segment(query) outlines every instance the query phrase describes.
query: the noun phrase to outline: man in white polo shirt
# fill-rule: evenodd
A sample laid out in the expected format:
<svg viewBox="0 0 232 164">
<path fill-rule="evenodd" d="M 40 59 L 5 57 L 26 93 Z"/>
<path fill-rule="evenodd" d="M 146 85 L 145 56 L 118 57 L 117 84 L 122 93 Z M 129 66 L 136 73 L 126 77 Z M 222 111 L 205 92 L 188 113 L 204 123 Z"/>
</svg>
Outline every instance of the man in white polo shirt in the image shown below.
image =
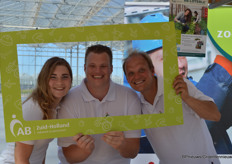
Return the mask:
<svg viewBox="0 0 232 164">
<path fill-rule="evenodd" d="M 176 94 L 181 94 L 183 106 L 183 110 L 184 124 L 182 125 L 162 127 L 147 129 L 144 130 L 155 152 L 160 160 L 160 164 L 216 164 L 220 163 L 213 145 L 211 136 L 209 132 L 204 119 L 219 121 L 220 117 L 220 114 L 212 99 L 206 96 L 201 92 L 188 80 L 183 78 L 182 75 L 178 75 L 175 79 L 173 84 Z M 141 93 L 142 110 L 143 114 L 164 113 L 163 86 L 163 81 L 162 77 L 154 76 L 155 72 L 154 67 L 150 58 L 146 53 L 134 51 L 124 60 L 123 69 L 128 81 L 132 88 L 133 88 Z"/>
<path fill-rule="evenodd" d="M 127 115 L 132 115 L 141 114 L 141 105 L 137 94 L 129 88 L 122 86 L 111 81 L 110 77 L 113 69 L 112 62 L 112 53 L 109 47 L 101 45 L 93 45 L 87 49 L 85 56 L 85 62 L 84 69 L 87 77 L 82 81 L 81 85 L 72 89 L 64 100 L 58 115 L 59 118 L 73 118 L 96 117 Z M 62 147 L 63 153 L 69 163 L 93 164 L 130 164 L 130 159 L 136 157 L 139 150 L 140 130 L 136 130 L 134 131 L 124 131 L 126 132 L 116 131 L 108 132 L 104 134 L 90 135 L 77 134 L 74 138 L 70 137 L 62 138 L 58 138 L 58 144 Z M 61 161 L 65 160 L 61 158 L 60 156 Z"/>
</svg>

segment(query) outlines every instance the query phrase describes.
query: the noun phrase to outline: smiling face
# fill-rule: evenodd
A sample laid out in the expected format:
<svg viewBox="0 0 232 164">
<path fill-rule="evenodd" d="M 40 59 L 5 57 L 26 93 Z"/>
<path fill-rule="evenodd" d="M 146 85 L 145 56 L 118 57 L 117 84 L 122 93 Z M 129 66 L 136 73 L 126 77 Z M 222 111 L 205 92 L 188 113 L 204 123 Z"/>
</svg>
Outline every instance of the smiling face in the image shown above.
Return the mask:
<svg viewBox="0 0 232 164">
<path fill-rule="evenodd" d="M 146 60 L 141 56 L 135 56 L 128 59 L 125 64 L 125 71 L 128 83 L 129 83 L 132 88 L 142 93 L 142 94 L 146 94 L 147 91 L 148 93 L 151 89 L 154 78 L 154 69 L 149 68 L 149 66 Z"/>
<path fill-rule="evenodd" d="M 98 89 L 102 89 L 102 91 L 104 91 L 108 90 L 110 83 L 110 78 L 112 71 L 112 65 L 110 64 L 110 60 L 109 56 L 106 52 L 98 53 L 90 52 L 88 55 L 86 62 L 85 66 L 84 64 L 84 68 L 86 75 L 86 79 L 87 88 L 90 90 Z"/>
<path fill-rule="evenodd" d="M 66 66 L 62 65 L 57 65 L 54 70 L 50 76 L 49 81 L 49 88 L 51 93 L 55 98 L 58 103 L 68 92 L 71 86 L 71 82 L 72 82 L 70 73 Z"/>
</svg>

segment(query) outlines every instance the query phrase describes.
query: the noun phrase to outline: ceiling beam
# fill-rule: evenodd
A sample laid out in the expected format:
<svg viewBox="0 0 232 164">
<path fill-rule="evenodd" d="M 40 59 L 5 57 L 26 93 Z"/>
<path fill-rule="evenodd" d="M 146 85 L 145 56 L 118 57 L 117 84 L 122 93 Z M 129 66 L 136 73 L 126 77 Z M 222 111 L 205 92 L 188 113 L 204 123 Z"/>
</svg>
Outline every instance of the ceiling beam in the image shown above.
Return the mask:
<svg viewBox="0 0 232 164">
<path fill-rule="evenodd" d="M 36 21 L 38 17 L 42 3 L 43 0 L 38 1 L 40 2 L 36 2 L 37 4 L 36 12 L 35 13 L 33 21 L 32 26 L 35 26 Z"/>
<path fill-rule="evenodd" d="M 16 28 L 29 29 L 35 29 L 38 27 L 30 26 L 23 26 L 9 25 L 1 25 L 0 23 L 0 27 L 9 28 Z M 49 29 L 47 28 L 41 28 L 41 27 L 38 29 Z"/>
<path fill-rule="evenodd" d="M 75 9 L 76 7 L 80 5 L 81 0 L 77 1 L 79 2 L 76 2 L 75 6 L 72 8 L 72 11 L 71 9 L 67 15 L 65 15 L 67 19 Z M 78 16 L 80 16 L 79 14 Z M 75 20 L 76 22 L 76 19 Z"/>
<path fill-rule="evenodd" d="M 108 22 L 112 23 L 116 23 L 112 20 L 115 18 L 119 17 L 120 14 L 124 14 L 124 8 L 122 8 L 122 9 L 113 15 L 103 22 L 104 23 L 108 23 Z M 124 20 L 123 21 L 124 17 L 123 16 L 122 20 L 122 24 Z"/>
<path fill-rule="evenodd" d="M 103 8 L 110 0 L 101 0 L 97 2 L 95 6 L 92 6 L 88 12 L 83 17 L 81 21 L 77 22 L 76 26 L 81 26 L 88 20 Z"/>
</svg>

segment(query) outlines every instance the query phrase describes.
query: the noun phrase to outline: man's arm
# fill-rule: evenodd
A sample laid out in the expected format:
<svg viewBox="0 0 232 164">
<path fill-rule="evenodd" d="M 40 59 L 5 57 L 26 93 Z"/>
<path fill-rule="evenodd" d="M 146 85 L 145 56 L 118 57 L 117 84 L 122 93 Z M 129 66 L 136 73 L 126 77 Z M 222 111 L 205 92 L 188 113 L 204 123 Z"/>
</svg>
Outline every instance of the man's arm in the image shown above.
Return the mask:
<svg viewBox="0 0 232 164">
<path fill-rule="evenodd" d="M 176 92 L 176 94 L 180 94 L 183 101 L 193 110 L 202 118 L 208 120 L 215 121 L 219 121 L 221 116 L 221 115 L 215 103 L 210 101 L 203 101 L 190 96 L 188 90 L 187 84 L 186 83 L 181 75 L 178 75 L 175 79 L 173 85 L 174 88 Z"/>
<path fill-rule="evenodd" d="M 64 155 L 66 159 L 69 163 L 72 163 L 81 162 L 87 159 L 92 152 L 94 148 L 94 140 L 91 136 L 87 135 L 84 135 L 80 133 L 73 137 L 73 138 L 76 142 L 75 146 L 74 144 L 67 147 L 62 147 Z"/>
<path fill-rule="evenodd" d="M 135 158 L 137 155 L 139 151 L 140 143 L 140 138 L 125 138 L 124 133 L 120 131 L 114 131 L 110 132 L 107 132 L 102 138 L 105 142 L 115 149 L 119 151 L 120 155 L 125 158 Z"/>
<path fill-rule="evenodd" d="M 15 163 L 18 164 L 29 164 L 29 159 L 30 157 L 34 146 L 32 145 L 25 144 L 20 142 L 16 142 L 15 145 Z"/>
</svg>

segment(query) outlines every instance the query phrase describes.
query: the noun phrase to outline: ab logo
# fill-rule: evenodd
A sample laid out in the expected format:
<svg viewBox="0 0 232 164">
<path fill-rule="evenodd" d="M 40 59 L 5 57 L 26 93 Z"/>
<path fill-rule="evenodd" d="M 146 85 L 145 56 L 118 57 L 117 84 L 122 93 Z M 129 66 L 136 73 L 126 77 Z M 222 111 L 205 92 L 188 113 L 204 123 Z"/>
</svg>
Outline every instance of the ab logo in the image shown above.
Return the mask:
<svg viewBox="0 0 232 164">
<path fill-rule="evenodd" d="M 21 135 L 30 135 L 31 133 L 31 127 L 23 127 L 23 126 L 22 122 L 17 119 L 16 120 L 16 115 L 12 115 L 13 120 L 12 120 L 10 124 L 10 128 L 11 132 L 15 137 Z M 18 129 L 14 131 L 14 128 Z M 14 132 L 16 131 L 17 133 L 15 134 Z"/>
</svg>

